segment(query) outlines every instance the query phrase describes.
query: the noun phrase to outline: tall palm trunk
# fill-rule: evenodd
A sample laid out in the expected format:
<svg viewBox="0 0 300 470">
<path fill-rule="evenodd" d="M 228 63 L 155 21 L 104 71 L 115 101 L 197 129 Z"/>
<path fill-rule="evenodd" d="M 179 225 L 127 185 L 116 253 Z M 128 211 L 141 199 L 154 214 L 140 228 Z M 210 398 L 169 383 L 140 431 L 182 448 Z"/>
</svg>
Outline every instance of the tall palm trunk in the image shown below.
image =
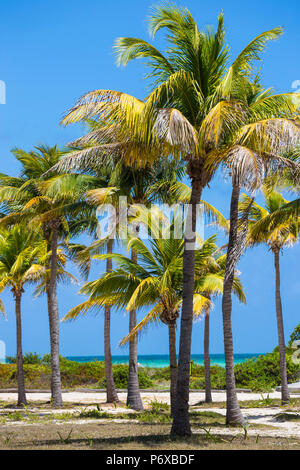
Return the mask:
<svg viewBox="0 0 300 470">
<path fill-rule="evenodd" d="M 170 396 L 171 412 L 172 417 L 175 411 L 176 394 L 177 372 L 177 367 L 176 344 L 176 336 L 175 325 L 177 325 L 173 322 L 168 324 L 169 342 L 169 347 L 170 369 Z"/>
<path fill-rule="evenodd" d="M 190 371 L 191 343 L 193 316 L 194 275 L 195 267 L 195 252 L 194 254 L 196 235 L 195 237 L 197 208 L 201 198 L 202 188 L 200 181 L 192 179 L 192 190 L 187 219 L 187 226 L 188 230 L 185 234 L 185 245 L 183 257 L 183 297 L 181 321 L 178 369 L 176 392 L 176 402 L 173 423 L 171 431 L 171 435 L 186 436 L 191 436 L 191 431 L 189 417 L 189 393 Z"/>
<path fill-rule="evenodd" d="M 245 421 L 240 409 L 238 402 L 235 384 L 234 366 L 233 345 L 233 340 L 231 320 L 232 304 L 232 288 L 234 277 L 234 271 L 238 258 L 238 207 L 240 188 L 238 185 L 233 185 L 230 212 L 230 222 L 229 241 L 227 250 L 227 254 L 224 281 L 222 305 L 223 319 L 224 343 L 226 370 L 226 385 L 227 405 L 226 424 L 238 424 L 245 425 Z"/>
<path fill-rule="evenodd" d="M 50 340 L 51 352 L 51 393 L 52 403 L 54 407 L 59 407 L 63 405 L 61 387 L 60 361 L 59 356 L 59 318 L 57 296 L 57 257 L 58 235 L 59 222 L 54 221 L 51 225 L 52 229 L 51 246 L 50 277 L 50 279 L 47 284 L 48 313 L 49 313 Z"/>
<path fill-rule="evenodd" d="M 136 335 L 129 341 L 129 368 L 128 383 L 127 406 L 128 406 L 136 410 L 143 410 L 143 405 L 141 397 L 139 388 L 138 373 L 137 350 L 137 337 Z M 129 314 L 129 331 L 130 333 L 137 324 L 136 315 L 136 310 L 131 310 Z M 135 250 L 131 250 L 131 258 L 133 262 L 137 262 L 137 254 Z"/>
<path fill-rule="evenodd" d="M 110 330 L 111 311 L 110 307 L 105 307 L 104 330 L 104 345 L 105 365 L 106 387 L 107 403 L 113 403 L 119 401 L 115 386 L 113 374 L 111 355 Z M 106 264 L 106 272 L 111 274 L 112 270 L 112 259 L 108 257 Z M 107 253 L 111 254 L 112 252 L 113 239 L 109 239 L 107 246 Z"/>
<path fill-rule="evenodd" d="M 290 396 L 288 388 L 287 378 L 286 357 L 284 331 L 281 296 L 280 289 L 280 278 L 279 255 L 279 250 L 277 247 L 274 251 L 274 261 L 276 277 L 276 287 L 275 291 L 276 311 L 277 322 L 278 336 L 278 340 L 280 360 L 281 389 L 281 396 L 282 404 L 286 404 L 290 402 Z"/>
<path fill-rule="evenodd" d="M 208 307 L 205 313 L 204 337 L 204 359 L 205 381 L 205 402 L 207 403 L 212 403 L 211 384 L 210 366 L 209 345 L 209 335 L 210 311 L 209 307 Z"/>
<path fill-rule="evenodd" d="M 25 388 L 24 372 L 23 365 L 22 340 L 22 336 L 21 313 L 21 297 L 22 293 L 19 291 L 14 292 L 15 300 L 16 324 L 17 342 L 17 372 L 18 394 L 18 406 L 26 405 L 27 404 Z"/>
</svg>

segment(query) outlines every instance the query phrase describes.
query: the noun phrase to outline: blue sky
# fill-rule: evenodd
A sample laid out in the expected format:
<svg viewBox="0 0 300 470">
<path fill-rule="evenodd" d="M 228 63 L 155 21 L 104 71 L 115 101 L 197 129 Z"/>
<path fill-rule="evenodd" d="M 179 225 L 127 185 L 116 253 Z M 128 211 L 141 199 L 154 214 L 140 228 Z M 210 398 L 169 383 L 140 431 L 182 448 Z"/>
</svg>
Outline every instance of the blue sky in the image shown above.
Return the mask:
<svg viewBox="0 0 300 470">
<path fill-rule="evenodd" d="M 0 24 L 0 80 L 5 81 L 7 89 L 7 103 L 0 106 L 0 144 L 1 172 L 14 174 L 20 170 L 9 151 L 15 146 L 28 150 L 40 143 L 63 146 L 69 141 L 82 134 L 81 126 L 63 128 L 58 124 L 62 115 L 84 92 L 99 88 L 121 90 L 143 99 L 147 91 L 142 63 L 133 63 L 125 68 L 116 68 L 112 51 L 113 42 L 119 36 L 134 36 L 149 40 L 146 19 L 149 9 L 155 2 L 143 0 L 114 1 L 94 0 L 25 0 L 0 0 L 1 11 Z M 187 6 L 201 26 L 216 24 L 217 13 L 224 9 L 227 38 L 233 56 L 257 34 L 279 25 L 284 27 L 286 33 L 279 41 L 270 44 L 265 54 L 262 75 L 264 85 L 274 87 L 277 92 L 292 91 L 292 82 L 300 78 L 299 61 L 299 3 L 295 0 L 284 3 L 280 0 L 232 1 L 183 0 L 179 5 Z M 233 302 L 233 324 L 235 351 L 239 353 L 271 351 L 276 344 L 276 327 L 274 297 L 274 271 L 272 254 L 264 247 L 248 250 L 239 265 L 248 300 L 247 307 Z M 63 355 L 103 355 L 103 316 L 99 315 L 85 318 L 71 324 L 61 324 L 61 351 Z M 33 299 L 29 288 L 23 298 L 23 351 L 49 352 L 49 342 L 46 298 Z M 300 292 L 299 263 L 300 247 L 286 250 L 281 258 L 282 294 L 286 333 L 287 337 L 299 321 L 299 296 Z M 10 291 L 1 294 L 7 313 L 7 321 L 0 319 L 0 338 L 6 342 L 8 355 L 15 354 L 15 324 L 14 307 Z M 145 333 L 139 348 L 140 354 L 168 354 L 166 326 Z M 230 185 L 220 174 L 203 197 L 228 216 Z M 128 317 L 122 312 L 114 312 L 112 324 L 112 354 L 127 354 L 126 350 L 117 348 L 118 342 L 128 330 Z M 223 353 L 223 344 L 220 301 L 212 312 L 211 352 Z M 60 316 L 82 300 L 78 295 L 76 286 L 59 286 Z M 193 353 L 203 353 L 203 321 L 194 326 L 192 346 Z M 101 270 L 100 265 L 93 267 L 92 278 Z M 156 47 L 161 46 L 161 36 L 155 39 Z"/>
</svg>

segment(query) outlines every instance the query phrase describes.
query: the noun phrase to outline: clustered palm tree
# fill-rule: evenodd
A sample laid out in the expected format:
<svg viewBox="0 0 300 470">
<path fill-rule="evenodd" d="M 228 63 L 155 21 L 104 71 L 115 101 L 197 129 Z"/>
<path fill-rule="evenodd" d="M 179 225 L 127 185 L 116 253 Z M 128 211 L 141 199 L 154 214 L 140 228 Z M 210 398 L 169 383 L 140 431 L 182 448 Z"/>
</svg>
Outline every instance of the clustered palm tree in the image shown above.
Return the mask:
<svg viewBox="0 0 300 470">
<path fill-rule="evenodd" d="M 272 89 L 264 89 L 254 68 L 268 42 L 282 35 L 282 28 L 274 28 L 255 37 L 232 61 L 225 41 L 224 14 L 219 14 L 217 29 L 200 30 L 189 10 L 169 4 L 164 4 L 153 9 L 148 21 L 153 39 L 160 30 L 165 31 L 166 49 L 163 53 L 145 40 L 129 37 L 118 39 L 115 44 L 117 63 L 124 65 L 134 59 L 143 58 L 148 69 L 151 91 L 143 101 L 119 91 L 101 89 L 86 93 L 65 115 L 62 122 L 65 126 L 82 120 L 87 126 L 86 134 L 68 145 L 63 153 L 56 147 L 40 147 L 28 153 L 18 149 L 13 152 L 22 166 L 21 176 L 15 177 L 0 174 L 0 201 L 3 205 L 0 238 L 0 287 L 11 286 L 16 301 L 19 404 L 26 403 L 22 357 L 20 303 L 25 282 L 41 282 L 39 289 L 47 293 L 50 332 L 52 377 L 51 388 L 54 407 L 62 405 L 59 359 L 59 317 L 57 297 L 57 281 L 67 275 L 59 263 L 60 256 L 68 256 L 78 264 L 83 275 L 87 278 L 92 259 L 106 260 L 106 273 L 95 280 L 86 282 L 79 292 L 89 297 L 64 317 L 72 319 L 92 309 L 104 311 L 105 370 L 108 402 L 118 401 L 113 375 L 110 342 L 111 308 L 115 307 L 129 311 L 129 331 L 122 344 L 129 343 L 128 405 L 140 411 L 143 407 L 138 380 L 137 336 L 151 321 L 168 325 L 169 336 L 171 412 L 173 417 L 172 435 L 190 435 L 189 408 L 189 391 L 192 327 L 195 316 L 206 316 L 204 341 L 206 401 L 211 401 L 209 346 L 209 318 L 215 296 L 222 295 L 223 330 L 226 368 L 227 424 L 245 423 L 238 403 L 235 385 L 232 329 L 231 320 L 233 292 L 244 303 L 245 297 L 238 275 L 237 264 L 245 247 L 265 242 L 274 254 L 276 277 L 276 305 L 283 403 L 290 401 L 286 375 L 284 334 L 280 290 L 279 255 L 284 246 L 297 242 L 299 234 L 299 199 L 290 203 L 267 182 L 272 181 L 299 190 L 298 148 L 300 135 L 298 110 L 294 94 L 274 94 Z M 230 176 L 232 185 L 229 221 L 200 197 L 219 169 Z M 208 215 L 228 230 L 228 244 L 220 251 L 214 237 L 202 241 L 196 233 L 200 201 Z M 159 225 L 163 215 L 156 207 L 155 218 L 148 209 L 154 203 L 180 204 L 189 202 L 181 236 L 175 237 L 176 215 L 169 224 Z M 114 220 L 106 234 L 99 233 L 98 216 L 108 203 L 113 208 Z M 88 246 L 72 243 L 71 238 L 83 232 L 97 238 Z M 266 210 L 253 200 L 263 184 Z M 137 311 L 146 307 L 151 308 L 146 316 L 137 324 Z M 178 362 L 176 348 L 176 327 L 180 316 L 180 326 Z M 129 218 L 131 230 L 124 236 L 123 215 Z M 120 196 L 128 198 L 125 207 L 119 207 Z M 181 181 L 185 175 L 189 176 L 191 189 Z M 126 247 L 129 257 L 119 253 L 122 244 Z M 248 191 L 239 204 L 242 187 Z M 150 236 L 146 243 L 143 239 L 143 229 Z M 30 231 L 23 230 L 26 222 Z"/>
<path fill-rule="evenodd" d="M 10 229 L 1 229 L 0 236 L 0 245 L 1 249 L 0 260 L 0 292 L 9 287 L 13 295 L 15 302 L 17 341 L 17 367 L 18 389 L 18 406 L 26 405 L 25 383 L 24 379 L 22 345 L 21 312 L 21 301 L 26 283 L 33 283 L 37 284 L 37 293 L 40 294 L 45 290 L 51 276 L 51 269 L 49 269 L 49 255 L 47 244 L 43 237 L 41 230 L 29 230 L 24 223 L 13 225 Z M 58 256 L 58 268 L 56 274 L 58 281 L 72 276 L 64 270 L 65 258 L 61 253 Z"/>
<path fill-rule="evenodd" d="M 157 207 L 152 207 L 151 211 L 145 208 L 140 210 L 134 222 L 142 225 L 146 229 L 149 236 L 149 247 L 140 237 L 132 236 L 127 240 L 127 251 L 134 250 L 138 256 L 136 260 L 127 257 L 116 253 L 94 256 L 99 259 L 110 259 L 116 262 L 119 267 L 96 281 L 89 282 L 82 287 L 81 293 L 89 295 L 89 299 L 71 310 L 64 318 L 73 320 L 80 314 L 85 314 L 88 310 L 110 305 L 113 298 L 113 305 L 130 311 L 152 306 L 148 313 L 129 333 L 120 343 L 124 344 L 135 340 L 135 336 L 142 331 L 150 322 L 162 322 L 168 326 L 169 337 L 171 412 L 175 410 L 175 398 L 177 375 L 177 360 L 175 334 L 175 330 L 182 301 L 182 261 L 184 245 L 184 241 L 182 237 L 175 238 L 176 227 L 182 223 L 177 217 L 168 225 L 163 214 Z M 224 264 L 224 256 L 213 257 L 218 248 L 214 242 L 216 238 L 212 237 L 201 243 L 201 247 L 196 250 L 196 282 L 194 298 L 194 314 L 196 318 L 211 306 L 210 296 L 220 293 L 222 286 L 222 280 Z M 240 297 L 244 302 L 244 295 L 239 281 L 235 278 L 235 287 Z"/>
<path fill-rule="evenodd" d="M 76 213 L 78 206 L 82 207 L 78 191 L 81 185 L 68 175 L 64 179 L 60 177 L 60 187 L 53 191 L 50 186 L 51 181 L 43 179 L 43 174 L 59 161 L 60 153 L 56 146 L 52 147 L 42 146 L 29 153 L 19 149 L 14 150 L 13 153 L 22 166 L 21 177 L 12 177 L 2 174 L 0 176 L 0 200 L 4 205 L 3 210 L 8 214 L 1 218 L 1 227 L 12 226 L 22 222 L 24 228 L 25 223 L 33 229 L 39 229 L 46 244 L 49 255 L 46 259 L 46 264 L 49 274 L 45 281 L 45 291 L 47 295 L 49 319 L 52 376 L 51 381 L 51 393 L 53 405 L 58 407 L 62 405 L 62 399 L 59 354 L 59 319 L 57 295 L 58 260 L 58 240 L 67 236 L 68 230 L 67 213 Z"/>
<path fill-rule="evenodd" d="M 300 224 L 300 217 L 286 219 L 282 217 L 281 223 L 270 223 L 270 219 L 275 212 L 280 213 L 283 207 L 290 203 L 281 194 L 273 190 L 269 191 L 265 186 L 263 190 L 265 202 L 265 207 L 262 207 L 256 203 L 253 203 L 249 215 L 249 229 L 247 235 L 246 242 L 248 246 L 260 244 L 266 244 L 272 252 L 274 256 L 274 263 L 276 279 L 275 284 L 275 299 L 279 349 L 280 359 L 281 384 L 282 404 L 289 404 L 290 398 L 287 380 L 285 346 L 284 329 L 280 288 L 280 265 L 279 267 L 280 254 L 285 247 L 292 246 L 297 242 L 299 236 Z M 246 205 L 249 205 L 249 197 L 245 195 L 241 201 L 240 207 L 242 213 Z"/>
</svg>

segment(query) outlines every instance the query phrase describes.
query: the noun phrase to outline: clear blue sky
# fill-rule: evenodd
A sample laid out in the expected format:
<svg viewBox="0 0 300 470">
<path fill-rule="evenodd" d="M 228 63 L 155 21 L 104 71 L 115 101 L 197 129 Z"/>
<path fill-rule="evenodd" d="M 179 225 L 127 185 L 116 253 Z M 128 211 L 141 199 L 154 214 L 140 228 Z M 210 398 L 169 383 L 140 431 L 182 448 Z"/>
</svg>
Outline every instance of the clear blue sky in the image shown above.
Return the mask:
<svg viewBox="0 0 300 470">
<path fill-rule="evenodd" d="M 112 51 L 113 42 L 117 36 L 133 36 L 148 39 L 146 17 L 153 2 L 142 0 L 115 0 L 111 2 L 100 0 L 9 0 L 0 0 L 0 79 L 5 81 L 7 88 L 7 105 L 0 105 L 0 143 L 1 171 L 14 175 L 19 169 L 9 151 L 15 146 L 28 150 L 40 143 L 63 145 L 81 134 L 81 127 L 59 127 L 60 116 L 84 93 L 95 88 L 107 88 L 125 91 L 141 98 L 145 96 L 146 84 L 142 78 L 144 70 L 142 64 L 132 64 L 122 69 L 116 67 Z M 233 56 L 255 36 L 265 30 L 281 25 L 285 30 L 284 36 L 277 42 L 270 44 L 266 53 L 263 70 L 263 84 L 273 86 L 278 92 L 291 91 L 292 81 L 300 79 L 299 60 L 299 3 L 295 0 L 284 2 L 280 0 L 242 1 L 183 0 L 179 5 L 187 6 L 201 26 L 216 23 L 217 13 L 224 9 L 227 38 Z M 263 247 L 246 252 L 239 265 L 248 300 L 247 307 L 234 303 L 233 316 L 234 343 L 236 353 L 271 351 L 276 344 L 276 329 L 274 295 L 274 275 L 272 254 Z M 61 351 L 63 355 L 92 355 L 103 354 L 103 318 L 101 314 L 61 326 Z M 41 354 L 49 351 L 49 343 L 46 298 L 33 299 L 29 288 L 24 295 L 23 308 L 23 351 L 36 351 Z M 281 259 L 283 306 L 287 338 L 299 320 L 299 298 L 300 290 L 299 269 L 300 247 L 287 249 Z M 15 354 L 15 324 L 14 307 L 10 291 L 2 295 L 8 317 L 7 321 L 0 319 L 0 338 L 7 343 L 7 354 Z M 168 354 L 166 326 L 145 333 L 139 349 L 141 354 Z M 228 215 L 230 186 L 219 176 L 205 193 L 204 198 Z M 220 301 L 212 312 L 211 349 L 213 353 L 223 353 L 223 345 Z M 128 316 L 115 312 L 112 324 L 112 354 L 127 353 L 116 346 L 128 329 Z M 59 304 L 61 316 L 82 300 L 78 295 L 76 286 L 59 286 Z M 203 321 L 194 327 L 192 347 L 193 353 L 203 353 Z M 92 277 L 96 276 L 101 266 L 94 266 Z M 154 43 L 160 46 L 160 37 Z"/>
</svg>

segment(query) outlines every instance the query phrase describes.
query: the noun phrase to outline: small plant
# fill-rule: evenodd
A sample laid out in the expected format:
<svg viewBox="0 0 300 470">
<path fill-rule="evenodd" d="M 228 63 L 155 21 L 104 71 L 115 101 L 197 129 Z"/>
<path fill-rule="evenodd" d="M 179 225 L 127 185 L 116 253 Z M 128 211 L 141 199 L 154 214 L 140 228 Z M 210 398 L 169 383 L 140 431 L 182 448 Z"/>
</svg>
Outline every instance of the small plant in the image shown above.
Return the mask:
<svg viewBox="0 0 300 470">
<path fill-rule="evenodd" d="M 149 403 L 151 406 L 151 411 L 154 412 L 159 413 L 163 411 L 169 411 L 170 407 L 167 403 L 161 402 L 156 399 L 155 399 Z"/>
<path fill-rule="evenodd" d="M 62 436 L 60 432 L 58 430 L 57 433 L 59 436 L 61 442 L 65 444 L 68 444 L 70 441 L 73 430 L 74 429 L 71 429 L 67 436 L 64 439 Z"/>
<path fill-rule="evenodd" d="M 208 429 L 204 427 L 200 427 L 200 429 L 201 429 L 205 432 L 206 436 L 207 439 L 211 440 L 215 443 L 223 442 L 227 442 L 227 441 L 223 439 L 218 436 L 212 434 L 211 432 L 211 428 Z"/>
<path fill-rule="evenodd" d="M 147 423 L 158 423 L 156 422 L 163 423 L 169 423 L 170 421 L 170 415 L 162 413 L 159 413 L 151 411 L 144 411 L 136 415 L 136 417 L 139 421 Z"/>
<path fill-rule="evenodd" d="M 261 395 L 261 402 L 263 406 L 268 406 L 272 404 L 272 400 L 269 395 L 268 393 L 267 397 L 264 397 L 262 393 Z"/>
<path fill-rule="evenodd" d="M 52 415 L 54 420 L 68 421 L 69 420 L 73 418 L 75 414 L 73 413 L 67 412 L 63 412 L 65 413 L 56 413 Z"/>
<path fill-rule="evenodd" d="M 248 432 L 250 425 L 248 421 L 248 418 L 246 418 L 246 423 L 243 427 L 244 435 L 244 440 L 245 440 L 249 439 Z"/>
<path fill-rule="evenodd" d="M 88 436 L 86 436 L 86 437 L 89 447 L 92 447 L 93 445 L 93 438 L 91 438 Z"/>
<path fill-rule="evenodd" d="M 8 418 L 12 420 L 13 421 L 20 421 L 24 420 L 24 414 L 20 411 L 15 411 L 13 412 L 8 414 Z"/>
<path fill-rule="evenodd" d="M 79 413 L 79 418 L 92 418 L 96 419 L 105 418 L 109 418 L 110 416 L 110 414 L 106 412 L 103 412 L 99 406 L 98 404 L 95 409 L 84 410 Z"/>
<path fill-rule="evenodd" d="M 12 437 L 11 439 L 11 436 L 6 436 L 4 440 L 5 445 L 9 445 L 11 441 Z"/>
</svg>

